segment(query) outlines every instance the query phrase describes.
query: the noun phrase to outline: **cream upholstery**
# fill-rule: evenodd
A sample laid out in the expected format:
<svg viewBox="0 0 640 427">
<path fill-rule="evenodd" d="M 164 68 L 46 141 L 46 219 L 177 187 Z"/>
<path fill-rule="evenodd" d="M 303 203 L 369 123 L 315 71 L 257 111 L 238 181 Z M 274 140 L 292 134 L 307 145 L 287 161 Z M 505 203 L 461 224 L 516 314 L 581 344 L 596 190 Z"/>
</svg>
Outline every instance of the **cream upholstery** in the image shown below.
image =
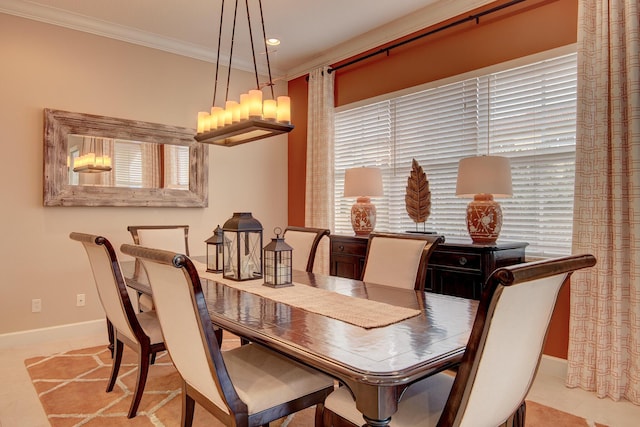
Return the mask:
<svg viewBox="0 0 640 427">
<path fill-rule="evenodd" d="M 367 253 L 367 258 L 362 281 L 408 289 L 414 289 L 417 275 L 424 249 L 432 245 L 424 240 L 375 236 L 371 239 Z"/>
<path fill-rule="evenodd" d="M 148 229 L 142 228 L 138 229 L 139 244 L 143 246 L 167 250 L 188 255 L 188 247 L 185 240 L 185 230 L 183 226 L 178 226 L 175 228 L 164 228 Z"/>
<path fill-rule="evenodd" d="M 324 229 L 297 227 L 288 227 L 285 231 L 284 236 L 286 243 L 293 248 L 292 255 L 292 269 L 311 272 L 313 268 L 316 252 L 321 239 L 330 233 L 328 229 Z"/>
<path fill-rule="evenodd" d="M 390 426 L 399 427 L 440 426 L 493 427 L 501 425 L 511 417 L 524 411 L 524 401 L 535 375 L 542 352 L 546 334 L 560 288 L 573 271 L 594 265 L 596 260 L 590 254 L 568 257 L 512 266 L 496 270 L 488 281 L 480 303 L 467 348 L 455 380 L 442 373 L 429 377 L 410 386 L 400 400 L 398 412 L 392 416 Z M 363 420 L 350 393 L 344 387 L 330 395 L 325 402 L 324 426 L 329 427 L 336 416 L 357 425 L 362 425 Z M 516 424 L 522 423 L 524 417 L 515 416 Z"/>
<path fill-rule="evenodd" d="M 169 353 L 185 384 L 183 391 L 187 403 L 183 403 L 183 410 L 188 411 L 189 402 L 205 397 L 204 407 L 211 403 L 218 409 L 210 411 L 227 425 L 235 425 L 231 419 L 256 416 L 263 423 L 265 414 L 276 416 L 271 421 L 308 406 L 319 404 L 321 409 L 325 396 L 333 389 L 333 380 L 328 376 L 284 358 L 278 354 L 256 344 L 249 344 L 224 352 L 220 350 L 215 337 L 196 269 L 188 258 L 171 252 L 151 249 L 132 245 L 123 245 L 121 250 L 125 253 L 136 257 L 145 267 L 153 293 L 157 312 Z M 183 412 L 183 418 L 190 419 L 190 415 Z"/>
<path fill-rule="evenodd" d="M 135 416 L 145 386 L 150 360 L 153 364 L 156 352 L 165 350 L 159 322 L 154 312 L 139 313 L 133 306 L 123 279 L 115 251 L 109 241 L 104 237 L 80 233 L 71 233 L 70 238 L 82 243 L 88 256 L 98 293 L 99 298 L 105 312 L 109 326 L 112 331 L 110 338 L 113 349 L 114 359 L 110 378 L 107 388 L 108 392 L 112 391 L 118 374 L 124 345 L 128 346 L 138 353 L 138 372 L 136 386 L 129 411 L 128 418 Z"/>
<path fill-rule="evenodd" d="M 144 226 L 128 226 L 128 231 L 131 233 L 134 243 L 142 246 L 161 249 L 189 255 L 188 240 L 188 235 L 189 225 L 146 225 Z M 141 294 L 138 299 L 138 306 L 141 311 L 148 311 L 153 310 L 154 306 L 153 300 L 151 296 L 145 294 Z"/>
</svg>

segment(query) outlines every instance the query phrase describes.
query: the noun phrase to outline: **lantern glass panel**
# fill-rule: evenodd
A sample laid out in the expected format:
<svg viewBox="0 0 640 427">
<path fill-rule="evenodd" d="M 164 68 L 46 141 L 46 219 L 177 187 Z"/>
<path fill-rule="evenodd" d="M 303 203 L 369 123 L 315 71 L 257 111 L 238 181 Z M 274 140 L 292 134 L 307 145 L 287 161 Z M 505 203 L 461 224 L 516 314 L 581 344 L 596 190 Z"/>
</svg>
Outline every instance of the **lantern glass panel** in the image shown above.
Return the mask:
<svg viewBox="0 0 640 427">
<path fill-rule="evenodd" d="M 252 217 L 250 213 L 234 213 L 234 216 L 226 222 L 223 228 L 223 236 L 225 240 L 225 248 L 228 241 L 229 247 L 229 251 L 223 250 L 224 266 L 223 277 L 235 280 L 249 280 L 262 278 L 262 227 L 260 223 Z"/>
</svg>

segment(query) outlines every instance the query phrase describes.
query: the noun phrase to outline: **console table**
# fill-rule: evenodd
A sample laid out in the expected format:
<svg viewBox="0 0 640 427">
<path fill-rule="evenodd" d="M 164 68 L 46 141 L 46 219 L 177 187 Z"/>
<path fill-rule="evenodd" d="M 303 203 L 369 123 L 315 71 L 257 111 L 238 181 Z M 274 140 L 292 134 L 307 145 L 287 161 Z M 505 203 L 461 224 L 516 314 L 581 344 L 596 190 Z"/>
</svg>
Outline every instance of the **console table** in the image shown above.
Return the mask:
<svg viewBox="0 0 640 427">
<path fill-rule="evenodd" d="M 431 256 L 429 261 L 425 286 L 426 291 L 462 297 L 472 299 L 479 299 L 485 282 L 490 274 L 497 268 L 519 263 L 525 262 L 525 249 L 528 243 L 499 243 L 487 245 L 474 244 L 467 240 L 446 239 L 445 243 L 439 244 Z M 360 280 L 362 274 L 369 237 L 340 235 L 330 235 L 330 275 Z"/>
</svg>

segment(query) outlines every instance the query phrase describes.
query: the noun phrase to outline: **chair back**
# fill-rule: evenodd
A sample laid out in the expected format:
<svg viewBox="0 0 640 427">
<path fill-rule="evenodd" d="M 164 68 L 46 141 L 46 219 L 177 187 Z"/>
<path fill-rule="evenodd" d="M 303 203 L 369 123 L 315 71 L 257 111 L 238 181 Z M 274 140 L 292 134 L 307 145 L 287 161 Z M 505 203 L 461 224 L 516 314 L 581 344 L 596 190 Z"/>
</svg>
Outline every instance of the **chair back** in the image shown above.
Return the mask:
<svg viewBox="0 0 640 427">
<path fill-rule="evenodd" d="M 147 247 L 161 249 L 183 254 L 189 255 L 188 240 L 189 225 L 145 225 L 143 226 L 128 226 L 127 229 L 131 234 L 135 244 Z"/>
<path fill-rule="evenodd" d="M 290 245 L 293 249 L 292 254 L 292 266 L 294 270 L 312 272 L 318 246 L 322 238 L 331 234 L 329 229 L 289 226 L 285 229 L 284 236 L 286 243 Z"/>
<path fill-rule="evenodd" d="M 505 267 L 494 271 L 488 280 L 483 293 L 466 350 L 447 403 L 437 426 L 499 426 L 512 415 L 523 402 L 533 382 L 540 360 L 547 331 L 559 291 L 573 271 L 595 265 L 596 259 L 591 255 L 577 255 Z"/>
<path fill-rule="evenodd" d="M 239 399 L 228 375 L 218 344 L 202 290 L 197 270 L 187 256 L 173 252 L 125 244 L 121 246 L 121 252 L 137 258 L 145 268 L 153 294 L 158 319 L 160 323 L 166 347 L 176 368 L 185 382 L 212 402 L 222 411 L 227 414 L 237 411 L 233 404 L 244 404 Z"/>
<path fill-rule="evenodd" d="M 108 319 L 118 331 L 134 342 L 141 342 L 149 339 L 143 330 L 138 321 L 123 278 L 115 251 L 112 245 L 105 237 L 83 233 L 71 232 L 70 238 L 83 244 L 85 250 L 88 256 L 101 304 Z"/>
<path fill-rule="evenodd" d="M 439 243 L 445 241 L 442 235 L 417 234 L 371 233 L 369 239 L 362 278 L 362 281 L 407 289 L 414 289 L 423 290 L 425 284 L 428 258 Z"/>
</svg>

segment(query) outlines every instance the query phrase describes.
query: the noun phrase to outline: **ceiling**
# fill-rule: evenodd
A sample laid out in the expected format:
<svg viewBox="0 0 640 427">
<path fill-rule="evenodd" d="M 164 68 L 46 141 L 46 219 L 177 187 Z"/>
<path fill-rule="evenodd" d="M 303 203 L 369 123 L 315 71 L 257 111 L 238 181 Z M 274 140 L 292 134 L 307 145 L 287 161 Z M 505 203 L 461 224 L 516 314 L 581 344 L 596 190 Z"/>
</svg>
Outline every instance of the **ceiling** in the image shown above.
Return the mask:
<svg viewBox="0 0 640 427">
<path fill-rule="evenodd" d="M 281 45 L 269 49 L 269 57 L 273 75 L 291 79 L 304 74 L 316 67 L 330 64 L 490 2 L 486 0 L 286 0 L 265 0 L 262 6 L 267 36 L 281 39 Z M 0 12 L 6 13 L 117 39 L 211 62 L 216 62 L 221 0 L 0 0 Z M 245 3 L 240 0 L 232 66 L 252 72 L 253 67 Z M 261 35 L 260 14 L 257 0 L 249 0 L 253 31 L 256 42 L 256 56 L 260 73 L 267 71 Z M 235 0 L 226 0 L 220 60 L 221 65 L 228 65 L 232 16 Z"/>
</svg>

